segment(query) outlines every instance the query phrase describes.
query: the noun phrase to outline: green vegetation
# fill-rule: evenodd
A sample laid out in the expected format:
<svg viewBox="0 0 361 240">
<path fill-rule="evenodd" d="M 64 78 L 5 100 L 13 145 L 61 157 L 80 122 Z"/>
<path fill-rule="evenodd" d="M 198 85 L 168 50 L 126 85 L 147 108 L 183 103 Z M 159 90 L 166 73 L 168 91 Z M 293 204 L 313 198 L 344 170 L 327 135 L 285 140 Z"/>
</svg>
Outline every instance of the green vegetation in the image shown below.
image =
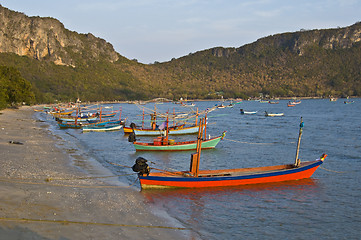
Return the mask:
<svg viewBox="0 0 361 240">
<path fill-rule="evenodd" d="M 20 103 L 31 104 L 35 101 L 34 94 L 32 90 L 31 83 L 23 78 L 21 76 L 19 71 L 12 67 L 0 66 L 0 109 L 2 109 L 12 105 L 16 105 Z"/>
</svg>

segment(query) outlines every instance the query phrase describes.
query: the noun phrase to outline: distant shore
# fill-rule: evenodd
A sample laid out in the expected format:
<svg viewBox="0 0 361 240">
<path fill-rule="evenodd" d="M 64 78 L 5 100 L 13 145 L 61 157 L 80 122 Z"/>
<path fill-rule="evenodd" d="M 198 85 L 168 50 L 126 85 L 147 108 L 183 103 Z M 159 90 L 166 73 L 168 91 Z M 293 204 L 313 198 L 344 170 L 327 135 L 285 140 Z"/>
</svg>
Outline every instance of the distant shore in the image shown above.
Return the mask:
<svg viewBox="0 0 361 240">
<path fill-rule="evenodd" d="M 187 232 L 182 226 L 173 226 L 165 219 L 155 216 L 144 202 L 142 194 L 127 187 L 115 186 L 88 175 L 72 165 L 69 155 L 56 147 L 57 136 L 53 136 L 47 129 L 47 123 L 40 122 L 33 118 L 34 112 L 31 107 L 24 106 L 18 109 L 6 109 L 0 111 L 0 239 L 85 239 L 184 239 Z"/>
<path fill-rule="evenodd" d="M 138 100 L 120 101 L 116 100 L 112 101 L 107 101 L 87 102 L 81 102 L 81 104 L 89 105 L 104 104 L 111 104 L 126 103 L 130 104 L 147 103 L 151 103 L 162 102 L 161 100 L 157 101 L 156 99 L 153 99 L 149 100 Z M 247 100 L 249 99 L 238 99 L 230 98 L 224 99 L 221 98 L 217 99 L 191 99 L 177 100 L 180 101 L 188 102 L 201 101 L 239 101 L 255 101 L 255 99 Z M 266 98 L 263 100 L 293 100 L 298 99 L 296 100 L 311 99 L 329 99 L 329 97 L 278 97 L 276 98 Z M 162 101 L 165 102 L 178 102 L 168 99 L 167 100 L 169 101 Z M 339 97 L 335 98 L 345 99 L 347 98 Z M 351 98 L 360 98 L 356 96 L 354 97 L 348 97 Z M 50 105 L 57 105 L 55 104 L 47 104 Z M 63 103 L 58 103 L 61 104 Z"/>
</svg>

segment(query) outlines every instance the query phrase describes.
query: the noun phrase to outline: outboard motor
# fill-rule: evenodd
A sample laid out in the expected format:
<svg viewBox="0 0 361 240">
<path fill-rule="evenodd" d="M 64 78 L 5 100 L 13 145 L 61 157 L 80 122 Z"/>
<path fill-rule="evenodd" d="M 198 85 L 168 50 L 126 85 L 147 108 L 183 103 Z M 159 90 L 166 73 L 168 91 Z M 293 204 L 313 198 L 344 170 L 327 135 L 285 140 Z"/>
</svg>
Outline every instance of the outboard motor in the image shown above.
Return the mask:
<svg viewBox="0 0 361 240">
<path fill-rule="evenodd" d="M 131 132 L 128 137 L 128 142 L 135 142 L 136 140 L 136 136 L 134 132 Z"/>
<path fill-rule="evenodd" d="M 134 172 L 138 172 L 139 175 L 143 175 L 146 174 L 148 176 L 150 172 L 150 168 L 146 162 L 147 162 L 147 160 L 141 157 L 138 157 L 135 162 L 135 163 L 132 167 L 132 168 Z"/>
</svg>

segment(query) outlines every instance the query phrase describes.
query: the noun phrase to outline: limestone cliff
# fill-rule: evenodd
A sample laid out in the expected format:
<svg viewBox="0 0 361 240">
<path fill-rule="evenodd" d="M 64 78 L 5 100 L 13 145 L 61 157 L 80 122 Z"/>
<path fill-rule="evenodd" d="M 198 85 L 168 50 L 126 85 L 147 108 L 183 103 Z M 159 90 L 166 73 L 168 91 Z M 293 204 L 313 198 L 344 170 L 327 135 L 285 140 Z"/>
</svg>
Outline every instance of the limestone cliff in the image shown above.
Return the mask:
<svg viewBox="0 0 361 240">
<path fill-rule="evenodd" d="M 307 48 L 314 46 L 320 47 L 324 49 L 329 49 L 333 50 L 350 48 L 357 43 L 361 41 L 361 24 L 360 22 L 351 26 L 343 28 L 332 29 L 314 30 L 303 30 L 296 32 L 290 33 L 286 33 L 278 34 L 259 39 L 254 43 L 247 45 L 245 47 L 249 46 L 254 50 L 258 48 L 261 51 L 265 49 L 270 47 L 276 49 L 287 49 L 302 56 Z M 241 46 L 237 51 L 241 52 L 245 49 Z"/>
<path fill-rule="evenodd" d="M 26 56 L 41 60 L 46 60 L 51 61 L 58 65 L 63 65 L 76 67 L 77 59 L 91 59 L 95 60 L 104 59 L 110 62 L 116 62 L 119 58 L 119 54 L 115 52 L 112 45 L 104 40 L 93 36 L 92 34 L 79 34 L 65 29 L 63 24 L 57 20 L 53 18 L 29 17 L 24 14 L 10 10 L 0 5 L 0 52 L 14 53 L 21 56 Z"/>
</svg>

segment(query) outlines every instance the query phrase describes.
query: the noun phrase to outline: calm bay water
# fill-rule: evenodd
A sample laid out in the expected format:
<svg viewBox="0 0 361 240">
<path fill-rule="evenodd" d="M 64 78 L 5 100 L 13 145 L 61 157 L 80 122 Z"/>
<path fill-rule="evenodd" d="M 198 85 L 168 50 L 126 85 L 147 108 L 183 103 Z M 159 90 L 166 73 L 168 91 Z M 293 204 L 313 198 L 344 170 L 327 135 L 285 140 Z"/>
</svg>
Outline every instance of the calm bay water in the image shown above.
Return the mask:
<svg viewBox="0 0 361 240">
<path fill-rule="evenodd" d="M 227 188 L 142 191 L 149 208 L 165 212 L 172 218 L 176 219 L 182 226 L 191 229 L 189 239 L 356 239 L 360 239 L 361 209 L 359 201 L 361 197 L 361 99 L 354 99 L 354 104 L 344 104 L 342 99 L 332 103 L 327 99 L 305 100 L 294 107 L 287 107 L 287 100 L 280 100 L 278 105 L 251 101 L 245 101 L 230 108 L 218 109 L 208 114 L 207 135 L 216 136 L 227 130 L 226 138 L 219 143 L 216 149 L 202 151 L 200 169 L 240 168 L 294 163 L 300 120 L 302 116 L 305 124 L 300 147 L 300 159 L 305 161 L 317 159 L 324 153 L 328 154 L 326 160 L 310 179 L 282 183 L 254 185 Z M 136 157 L 141 156 L 155 163 L 152 167 L 182 170 L 189 170 L 190 152 L 153 153 L 137 152 L 122 131 L 103 133 L 84 133 L 75 129 L 59 130 L 55 122 L 51 121 L 51 131 L 60 136 L 74 148 L 74 163 L 89 172 L 93 171 L 84 160 L 91 158 L 113 173 L 119 175 L 132 173 L 132 169 L 112 165 L 108 162 L 129 166 L 133 166 Z M 122 118 L 127 117 L 127 126 L 132 122 L 141 125 L 142 109 L 133 104 L 114 104 L 114 109 L 122 108 Z M 156 105 L 161 112 L 187 111 L 189 108 L 170 103 Z M 139 191 L 140 187 L 135 175 L 118 177 L 119 181 Z M 194 102 L 200 111 L 212 107 L 220 102 Z M 264 111 L 273 112 L 284 112 L 284 117 L 264 117 Z M 257 115 L 240 115 L 240 108 L 249 111 L 258 111 Z M 196 135 L 172 137 L 177 140 L 195 139 Z M 139 141 L 150 142 L 153 137 L 138 137 Z M 146 104 L 144 108 L 153 109 L 155 104 Z"/>
</svg>

